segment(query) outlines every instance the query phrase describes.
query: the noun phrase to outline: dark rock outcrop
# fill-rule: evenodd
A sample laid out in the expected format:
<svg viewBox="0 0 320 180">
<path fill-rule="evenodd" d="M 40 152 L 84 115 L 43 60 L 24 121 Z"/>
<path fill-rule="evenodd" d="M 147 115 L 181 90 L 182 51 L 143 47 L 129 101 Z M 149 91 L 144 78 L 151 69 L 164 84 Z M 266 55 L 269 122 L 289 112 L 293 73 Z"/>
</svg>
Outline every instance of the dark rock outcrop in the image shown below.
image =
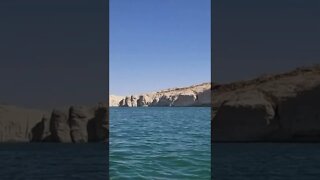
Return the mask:
<svg viewBox="0 0 320 180">
<path fill-rule="evenodd" d="M 95 107 L 72 106 L 68 108 L 58 109 L 53 110 L 51 113 L 19 108 L 11 106 L 0 106 L 0 142 L 47 142 L 76 143 L 89 142 L 104 141 L 108 141 L 108 130 L 107 107 L 103 105 L 99 105 Z"/>
<path fill-rule="evenodd" d="M 95 109 L 94 112 L 94 118 L 89 120 L 87 125 L 88 135 L 88 141 L 91 142 L 104 140 L 102 141 L 108 141 L 109 139 L 109 122 L 107 117 L 108 113 L 109 115 L 108 108 L 104 106 L 100 106 L 100 107 Z"/>
<path fill-rule="evenodd" d="M 59 142 L 68 143 L 72 141 L 71 139 L 70 132 L 70 119 L 68 116 L 68 111 L 66 110 L 59 110 L 55 109 L 52 113 L 50 123 L 51 141 L 55 142 Z"/>
<path fill-rule="evenodd" d="M 44 113 L 40 111 L 21 108 L 13 106 L 5 105 L 0 105 L 0 142 L 28 142 L 32 140 L 34 138 L 31 136 L 40 136 L 38 135 L 40 134 L 35 132 L 39 129 L 39 126 L 37 126 L 39 122 L 42 118 Z"/>
<path fill-rule="evenodd" d="M 71 107 L 70 110 L 70 118 L 69 116 L 70 122 L 70 132 L 72 140 L 72 141 L 77 143 L 80 142 L 88 142 L 88 134 L 87 125 L 89 121 L 90 120 L 94 118 L 94 114 L 91 109 L 85 108 L 81 106 L 77 106 L 79 107 Z"/>
<path fill-rule="evenodd" d="M 301 68 L 288 73 L 259 78 L 249 81 L 240 82 L 217 86 L 213 87 L 212 105 L 213 110 L 212 127 L 213 125 L 212 141 L 306 141 L 320 141 L 320 66 L 315 66 L 310 68 Z"/>
</svg>

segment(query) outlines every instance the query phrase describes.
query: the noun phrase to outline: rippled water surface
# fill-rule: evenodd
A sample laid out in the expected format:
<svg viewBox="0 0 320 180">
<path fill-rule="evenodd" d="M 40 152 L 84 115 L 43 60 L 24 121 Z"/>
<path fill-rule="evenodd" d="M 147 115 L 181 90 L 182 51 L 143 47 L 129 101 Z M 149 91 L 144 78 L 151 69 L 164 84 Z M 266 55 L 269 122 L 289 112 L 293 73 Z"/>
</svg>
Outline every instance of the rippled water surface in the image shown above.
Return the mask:
<svg viewBox="0 0 320 180">
<path fill-rule="evenodd" d="M 96 180 L 103 180 L 108 179 L 108 165 L 107 146 L 102 143 L 76 144 L 50 143 L 23 143 L 21 144 L 0 144 L 0 179 L 3 180 L 52 180 L 77 180 L 81 179 L 85 180 L 89 179 Z"/>
<path fill-rule="evenodd" d="M 320 180 L 320 144 L 304 143 L 215 143 L 213 146 L 213 179 L 224 180 L 245 180 L 249 179 L 260 180 Z"/>
<path fill-rule="evenodd" d="M 195 108 L 163 108 L 110 108 L 110 179 L 149 179 L 184 179 L 182 180 L 193 179 L 201 180 L 204 179 L 210 179 L 210 108 L 199 107 Z"/>
</svg>

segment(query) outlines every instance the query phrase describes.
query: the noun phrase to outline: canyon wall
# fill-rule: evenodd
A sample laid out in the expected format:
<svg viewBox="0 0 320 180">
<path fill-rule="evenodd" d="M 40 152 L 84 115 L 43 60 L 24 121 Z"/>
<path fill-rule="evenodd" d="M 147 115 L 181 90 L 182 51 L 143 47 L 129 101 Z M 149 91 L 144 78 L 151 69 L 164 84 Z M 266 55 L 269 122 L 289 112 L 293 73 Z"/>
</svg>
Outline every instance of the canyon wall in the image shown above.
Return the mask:
<svg viewBox="0 0 320 180">
<path fill-rule="evenodd" d="M 114 96 L 110 96 L 109 106 L 130 107 L 164 107 L 168 106 L 172 107 L 195 106 L 210 106 L 211 93 L 210 89 L 212 85 L 209 83 L 205 83 L 197 85 L 181 88 L 176 88 L 168 89 L 156 92 L 143 94 L 139 95 L 132 95 L 124 97 Z"/>
<path fill-rule="evenodd" d="M 52 142 L 75 143 L 101 141 L 108 141 L 108 134 L 107 107 L 100 105 L 95 107 L 73 106 L 66 108 L 55 109 L 51 112 L 46 112 L 4 105 L 0 105 L 0 142 Z"/>
<path fill-rule="evenodd" d="M 315 66 L 310 68 L 301 68 L 284 74 L 272 75 L 251 80 L 222 85 L 217 85 L 213 87 L 212 106 L 212 123 L 213 131 L 212 140 L 217 142 L 244 141 L 301 141 L 320 141 L 320 66 Z"/>
<path fill-rule="evenodd" d="M 302 142 L 320 142 L 320 65 L 308 68 L 300 68 L 287 73 L 264 76 L 252 80 L 236 82 L 228 84 L 216 84 L 211 88 L 210 82 L 183 88 L 176 88 L 134 96 L 121 97 L 117 96 L 110 97 L 109 106 L 132 107 L 163 107 L 168 106 L 172 107 L 189 106 L 212 106 L 212 142 L 265 142 L 269 141 Z M 72 106 L 65 108 L 58 108 L 48 112 L 27 109 L 4 105 L 0 105 L 0 142 L 57 142 L 74 143 L 104 141 L 108 141 L 108 109 L 106 105 L 98 105 L 94 107 Z"/>
</svg>

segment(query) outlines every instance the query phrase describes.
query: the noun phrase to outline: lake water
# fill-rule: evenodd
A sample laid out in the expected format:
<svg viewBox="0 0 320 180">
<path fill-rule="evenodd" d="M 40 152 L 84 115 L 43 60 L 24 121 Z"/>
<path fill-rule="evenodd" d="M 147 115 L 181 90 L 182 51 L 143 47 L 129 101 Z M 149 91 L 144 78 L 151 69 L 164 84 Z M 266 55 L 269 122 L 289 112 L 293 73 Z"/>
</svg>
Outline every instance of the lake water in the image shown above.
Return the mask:
<svg viewBox="0 0 320 180">
<path fill-rule="evenodd" d="M 202 107 L 193 108 L 189 107 L 181 108 L 165 107 L 154 107 L 150 108 L 110 108 L 110 179 L 114 180 L 119 179 L 141 180 L 162 179 L 166 180 L 173 179 L 179 179 L 186 180 L 190 179 L 201 180 L 205 180 L 210 179 L 211 173 L 210 169 L 211 165 L 210 136 L 210 108 Z"/>
<path fill-rule="evenodd" d="M 77 144 L 43 143 L 10 144 L 4 143 L 0 144 L 0 180 L 23 179 L 37 180 L 44 179 L 48 180 L 79 179 L 106 180 L 110 173 L 110 179 L 133 180 L 153 179 L 158 180 L 162 179 L 167 180 L 176 179 L 189 180 L 209 180 L 212 168 L 213 179 L 224 180 L 245 180 L 249 179 L 262 180 L 318 180 L 320 176 L 320 144 L 304 143 L 213 143 L 211 155 L 210 134 L 210 108 L 110 108 L 110 157 L 108 157 L 108 148 L 106 144 L 100 143 Z M 108 168 L 108 160 L 110 165 Z"/>
<path fill-rule="evenodd" d="M 319 180 L 320 176 L 320 144 L 304 143 L 229 143 L 213 143 L 212 163 L 213 171 L 212 170 L 213 179 L 224 180 L 245 180 L 249 179 L 260 180 Z"/>
<path fill-rule="evenodd" d="M 0 144 L 0 179 L 3 180 L 46 180 L 62 180 L 66 179 L 75 180 L 81 179 L 85 180 L 90 179 L 104 180 L 108 179 L 108 156 L 107 145 L 100 143 L 76 144 L 46 143 L 30 143 L 26 144 L 22 143 L 23 144 Z"/>
</svg>

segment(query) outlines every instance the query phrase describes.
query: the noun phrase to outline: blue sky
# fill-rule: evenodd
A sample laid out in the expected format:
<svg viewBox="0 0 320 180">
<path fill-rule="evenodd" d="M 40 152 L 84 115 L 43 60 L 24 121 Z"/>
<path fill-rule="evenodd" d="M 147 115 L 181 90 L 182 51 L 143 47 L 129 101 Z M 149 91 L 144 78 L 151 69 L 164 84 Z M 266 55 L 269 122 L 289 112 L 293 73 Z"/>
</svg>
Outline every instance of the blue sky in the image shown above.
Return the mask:
<svg viewBox="0 0 320 180">
<path fill-rule="evenodd" d="M 319 22 L 320 14 L 320 1 L 316 0 L 280 0 L 270 0 L 266 1 L 248 0 L 213 0 L 213 19 L 214 25 L 212 26 L 213 44 L 213 77 L 212 81 L 218 83 L 223 83 L 254 78 L 258 76 L 273 73 L 280 73 L 288 71 L 301 66 L 309 66 L 320 63 L 320 48 L 319 44 L 320 40 L 320 26 Z"/>
<path fill-rule="evenodd" d="M 110 94 L 122 95 L 126 95 L 146 92 L 173 87 L 190 85 L 210 81 L 210 0 L 110 0 Z"/>
<path fill-rule="evenodd" d="M 106 56 L 108 23 L 107 18 L 107 1 L 103 0 L 57 0 L 53 1 L 33 0 L 15 0 L 13 1 L 0 1 L 0 18 L 1 28 L 0 37 L 1 41 L 0 46 L 1 51 L 0 56 L 1 61 L 0 72 L 0 81 L 2 85 L 0 91 L 0 104 L 12 104 L 18 106 L 45 109 L 75 104 L 88 105 L 106 101 L 108 86 L 108 77 Z"/>
</svg>

